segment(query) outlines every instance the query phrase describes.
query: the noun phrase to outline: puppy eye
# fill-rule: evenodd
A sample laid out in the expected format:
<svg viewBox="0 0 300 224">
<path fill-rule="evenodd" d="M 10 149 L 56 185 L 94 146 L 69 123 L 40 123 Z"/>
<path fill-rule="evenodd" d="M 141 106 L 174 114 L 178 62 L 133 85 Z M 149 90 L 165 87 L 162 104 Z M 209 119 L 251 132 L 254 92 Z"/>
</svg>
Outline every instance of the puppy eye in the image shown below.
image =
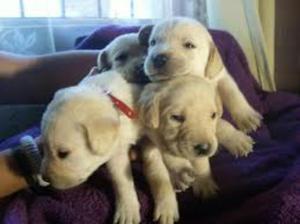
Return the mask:
<svg viewBox="0 0 300 224">
<path fill-rule="evenodd" d="M 124 53 L 122 53 L 118 55 L 115 59 L 117 61 L 124 61 L 128 58 L 128 54 Z"/>
<path fill-rule="evenodd" d="M 217 117 L 217 113 L 215 112 L 214 111 L 211 115 L 211 118 L 214 119 Z"/>
<path fill-rule="evenodd" d="M 184 47 L 188 49 L 193 49 L 197 47 L 191 42 L 186 42 L 184 45 Z"/>
<path fill-rule="evenodd" d="M 171 115 L 171 119 L 177 122 L 182 123 L 185 121 L 185 117 L 182 115 Z"/>
<path fill-rule="evenodd" d="M 57 155 L 60 159 L 64 159 L 68 157 L 70 153 L 69 151 L 58 151 Z"/>
<path fill-rule="evenodd" d="M 150 46 L 154 46 L 156 43 L 155 39 L 152 39 L 150 42 Z"/>
</svg>

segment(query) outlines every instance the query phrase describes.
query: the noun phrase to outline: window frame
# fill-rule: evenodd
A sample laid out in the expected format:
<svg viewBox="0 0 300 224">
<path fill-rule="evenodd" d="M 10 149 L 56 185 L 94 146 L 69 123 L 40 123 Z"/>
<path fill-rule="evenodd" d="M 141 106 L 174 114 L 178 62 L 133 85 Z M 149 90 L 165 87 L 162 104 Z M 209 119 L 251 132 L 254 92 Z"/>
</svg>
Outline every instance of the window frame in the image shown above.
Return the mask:
<svg viewBox="0 0 300 224">
<path fill-rule="evenodd" d="M 15 7 L 18 7 L 20 11 L 18 16 L 1 16 L 0 14 L 0 19 L 16 19 L 16 18 L 20 19 L 25 19 L 29 18 L 33 19 L 38 18 L 56 18 L 63 19 L 61 18 L 71 19 L 78 19 L 76 18 L 83 19 L 87 18 L 96 19 L 102 19 L 100 18 L 109 19 L 156 19 L 158 18 L 138 18 L 134 17 L 134 0 L 130 0 L 130 14 L 129 12 L 130 17 L 124 18 L 120 18 L 118 17 L 114 18 L 106 17 L 102 17 L 102 9 L 101 0 L 96 0 L 97 6 L 97 16 L 67 16 L 66 9 L 66 0 L 58 0 L 60 1 L 61 11 L 61 15 L 59 16 L 53 16 L 49 15 L 40 17 L 36 16 L 26 16 L 25 13 L 25 4 L 24 0 L 18 0 L 19 4 L 18 6 L 16 5 Z"/>
</svg>

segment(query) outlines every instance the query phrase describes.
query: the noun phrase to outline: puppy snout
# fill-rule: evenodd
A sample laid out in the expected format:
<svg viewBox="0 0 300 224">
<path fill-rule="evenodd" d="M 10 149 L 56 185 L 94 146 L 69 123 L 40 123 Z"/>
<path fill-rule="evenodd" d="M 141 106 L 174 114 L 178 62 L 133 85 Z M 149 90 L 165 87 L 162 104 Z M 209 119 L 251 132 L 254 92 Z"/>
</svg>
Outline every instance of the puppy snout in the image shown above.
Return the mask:
<svg viewBox="0 0 300 224">
<path fill-rule="evenodd" d="M 50 183 L 51 181 L 50 174 L 49 176 L 50 172 L 50 171 L 48 167 L 46 167 L 43 163 L 40 170 L 41 177 L 43 180 Z"/>
<path fill-rule="evenodd" d="M 50 179 L 50 177 L 46 174 L 42 174 L 42 178 L 44 182 L 45 181 L 49 183 L 51 182 Z"/>
<path fill-rule="evenodd" d="M 169 57 L 165 54 L 157 54 L 159 55 L 154 55 L 156 56 L 152 57 L 152 62 L 155 68 L 159 69 L 165 66 L 167 62 L 169 59 Z"/>
<path fill-rule="evenodd" d="M 203 144 L 198 144 L 194 146 L 194 150 L 197 156 L 198 154 L 199 156 L 201 155 L 205 156 L 203 155 L 208 155 L 210 153 L 211 145 L 207 143 Z"/>
</svg>

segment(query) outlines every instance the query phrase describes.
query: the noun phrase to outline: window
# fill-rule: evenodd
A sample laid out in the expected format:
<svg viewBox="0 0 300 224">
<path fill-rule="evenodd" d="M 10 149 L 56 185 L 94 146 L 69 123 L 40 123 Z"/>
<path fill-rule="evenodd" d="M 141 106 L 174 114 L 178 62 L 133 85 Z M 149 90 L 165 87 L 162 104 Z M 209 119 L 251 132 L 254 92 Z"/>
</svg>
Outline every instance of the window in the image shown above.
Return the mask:
<svg viewBox="0 0 300 224">
<path fill-rule="evenodd" d="M 201 13 L 197 10 L 205 7 L 204 0 L 137 0 L 0 0 L 0 51 L 5 51 L 28 55 L 39 55 L 66 50 L 73 49 L 76 38 L 86 35 L 92 32 L 100 26 L 110 24 L 133 25 L 137 25 L 153 23 L 158 19 L 173 16 L 197 16 Z M 205 18 L 205 12 L 198 19 Z"/>
<path fill-rule="evenodd" d="M 171 0 L 160 1 L 160 2 L 153 0 L 0 0 L 0 18 L 41 18 L 45 17 L 64 18 L 152 18 L 159 18 L 165 16 L 166 9 L 171 7 Z"/>
</svg>

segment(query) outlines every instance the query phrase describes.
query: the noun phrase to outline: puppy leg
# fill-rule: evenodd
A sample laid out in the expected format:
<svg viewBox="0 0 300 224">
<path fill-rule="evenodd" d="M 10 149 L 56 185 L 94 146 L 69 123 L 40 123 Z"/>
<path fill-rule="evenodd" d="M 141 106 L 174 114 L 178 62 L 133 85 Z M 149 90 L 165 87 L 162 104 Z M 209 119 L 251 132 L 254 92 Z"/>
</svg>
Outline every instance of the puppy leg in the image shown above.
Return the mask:
<svg viewBox="0 0 300 224">
<path fill-rule="evenodd" d="M 249 136 L 238 130 L 234 127 L 228 122 L 225 120 L 221 119 L 218 121 L 217 128 L 217 136 L 219 143 L 225 147 L 230 153 L 236 157 L 245 156 L 246 156 L 251 152 L 253 151 L 253 146 L 254 142 L 252 138 Z"/>
<path fill-rule="evenodd" d="M 194 181 L 196 176 L 195 175 L 194 169 L 189 161 L 186 159 L 172 155 L 168 153 L 162 153 L 163 159 L 166 166 L 169 172 L 170 178 L 174 188 L 176 192 L 180 192 L 184 191 L 189 188 Z"/>
<path fill-rule="evenodd" d="M 130 162 L 128 156 L 127 150 L 123 150 L 126 152 L 117 155 L 112 158 L 107 164 L 108 169 L 112 177 L 112 180 L 116 196 L 116 209 L 114 219 L 114 223 L 127 224 L 136 224 L 140 223 L 140 207 L 137 195 L 135 189 L 132 175 L 131 170 Z"/>
<path fill-rule="evenodd" d="M 154 214 L 154 221 L 159 221 L 160 224 L 172 224 L 177 221 L 178 221 L 179 217 L 178 206 L 175 192 L 174 192 L 167 169 L 164 164 L 159 150 L 155 146 L 151 144 L 144 145 L 142 152 L 144 171 L 145 175 L 150 186 L 151 191 L 154 198 L 155 205 Z"/>
<path fill-rule="evenodd" d="M 222 100 L 226 107 L 230 112 L 232 117 L 236 123 L 239 129 L 247 133 L 256 130 L 260 125 L 262 117 L 247 101 L 246 99 L 239 89 L 237 85 L 230 75 L 226 74 L 219 80 L 218 87 L 219 92 Z"/>
<path fill-rule="evenodd" d="M 205 157 L 200 157 L 202 158 L 197 158 L 192 161 L 191 162 L 193 166 L 196 173 L 196 178 L 192 185 L 193 191 L 196 196 L 200 196 L 203 198 L 207 198 L 211 197 L 215 195 L 218 189 L 218 188 L 212 176 L 211 171 L 209 160 L 209 158 Z"/>
</svg>

